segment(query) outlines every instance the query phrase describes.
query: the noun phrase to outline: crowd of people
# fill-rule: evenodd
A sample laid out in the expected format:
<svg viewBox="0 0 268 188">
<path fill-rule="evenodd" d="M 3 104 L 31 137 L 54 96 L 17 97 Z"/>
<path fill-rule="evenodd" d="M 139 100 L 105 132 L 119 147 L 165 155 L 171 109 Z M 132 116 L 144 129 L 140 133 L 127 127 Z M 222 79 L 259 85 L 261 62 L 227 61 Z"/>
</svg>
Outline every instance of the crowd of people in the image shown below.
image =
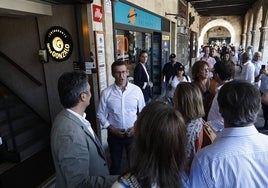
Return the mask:
<svg viewBox="0 0 268 188">
<path fill-rule="evenodd" d="M 56 187 L 110 187 L 114 188 L 145 187 L 175 187 L 192 188 L 199 187 L 264 187 L 268 186 L 268 136 L 259 133 L 254 124 L 262 106 L 265 121 L 264 129 L 268 129 L 267 108 L 268 103 L 264 96 L 268 96 L 268 72 L 261 61 L 261 52 L 254 53 L 251 60 L 249 52 L 241 53 L 241 59 L 242 71 L 239 79 L 235 79 L 234 70 L 237 62 L 233 62 L 228 56 L 231 52 L 226 50 L 220 57 L 215 53 L 215 49 L 205 45 L 204 51 L 193 65 L 191 75 L 187 75 L 183 64 L 176 61 L 176 54 L 170 54 L 170 60 L 163 68 L 161 78 L 166 94 L 172 103 L 167 104 L 163 102 L 153 100 L 152 90 L 153 84 L 146 68 L 148 55 L 147 51 L 141 51 L 139 60 L 134 71 L 134 84 L 128 81 L 129 71 L 124 61 L 114 61 L 111 67 L 111 72 L 116 82 L 102 91 L 96 115 L 103 129 L 107 129 L 108 136 L 109 159 L 105 153 L 102 144 L 86 119 L 85 110 L 90 103 L 91 93 L 86 74 L 82 72 L 73 72 L 65 73 L 58 79 L 58 90 L 60 99 L 64 108 L 57 116 L 53 124 L 51 136 L 51 147 L 56 173 Z M 207 146 L 203 145 L 204 132 L 203 127 L 204 121 L 209 124 L 217 136 L 213 143 Z M 122 167 L 122 152 L 126 150 L 127 166 Z"/>
</svg>

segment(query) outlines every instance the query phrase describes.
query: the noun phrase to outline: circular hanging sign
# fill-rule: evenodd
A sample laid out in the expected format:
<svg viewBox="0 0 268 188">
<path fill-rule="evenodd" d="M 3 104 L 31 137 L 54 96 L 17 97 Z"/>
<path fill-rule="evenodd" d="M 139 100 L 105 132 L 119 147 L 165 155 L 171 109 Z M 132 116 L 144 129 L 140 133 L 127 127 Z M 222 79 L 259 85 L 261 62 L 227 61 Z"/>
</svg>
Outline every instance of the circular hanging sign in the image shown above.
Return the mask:
<svg viewBox="0 0 268 188">
<path fill-rule="evenodd" d="M 71 36 L 66 29 L 63 28 L 59 26 L 54 26 L 49 29 L 46 35 L 45 41 L 46 47 L 46 48 L 48 52 L 52 58 L 58 61 L 63 61 L 69 58 L 71 54 L 73 49 L 73 45 Z"/>
</svg>

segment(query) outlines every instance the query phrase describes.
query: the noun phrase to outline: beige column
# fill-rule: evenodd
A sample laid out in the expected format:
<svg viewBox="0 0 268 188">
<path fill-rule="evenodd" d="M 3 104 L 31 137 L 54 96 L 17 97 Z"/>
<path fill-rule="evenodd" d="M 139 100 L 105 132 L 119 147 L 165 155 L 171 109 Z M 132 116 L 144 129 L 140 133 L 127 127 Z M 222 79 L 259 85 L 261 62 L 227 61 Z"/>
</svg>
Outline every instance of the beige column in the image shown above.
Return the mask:
<svg viewBox="0 0 268 188">
<path fill-rule="evenodd" d="M 263 62 L 267 62 L 268 60 L 268 27 L 264 27 L 260 28 L 261 32 L 260 42 L 259 51 L 261 51 L 263 55 L 262 60 Z"/>
<path fill-rule="evenodd" d="M 252 35 L 250 31 L 246 33 L 247 38 L 246 39 L 246 48 L 251 45 L 251 41 Z"/>
<path fill-rule="evenodd" d="M 256 35 L 257 31 L 256 30 L 252 30 L 251 33 L 252 36 L 251 41 L 251 46 L 253 46 L 253 53 L 257 51 L 259 46 L 258 45 L 256 46 L 255 42 L 256 44 Z"/>
<path fill-rule="evenodd" d="M 243 49 L 246 49 L 246 34 L 244 33 L 242 34 L 241 35 L 241 45 Z"/>
</svg>

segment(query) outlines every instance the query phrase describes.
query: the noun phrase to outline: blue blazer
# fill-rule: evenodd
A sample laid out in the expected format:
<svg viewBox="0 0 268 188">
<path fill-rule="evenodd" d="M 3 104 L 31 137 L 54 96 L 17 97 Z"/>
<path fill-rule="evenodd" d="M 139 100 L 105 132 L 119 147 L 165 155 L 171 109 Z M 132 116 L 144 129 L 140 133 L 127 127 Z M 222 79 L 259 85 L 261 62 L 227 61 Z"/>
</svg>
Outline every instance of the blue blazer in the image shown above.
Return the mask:
<svg viewBox="0 0 268 188">
<path fill-rule="evenodd" d="M 117 176 L 110 176 L 107 162 L 105 153 L 102 145 L 95 134 L 95 139 L 88 129 L 84 126 L 79 118 L 65 109 L 59 113 L 55 119 L 52 127 L 51 138 L 51 149 L 54 163 L 56 171 L 56 187 L 59 188 L 88 187 L 110 187 L 116 179 Z"/>
<path fill-rule="evenodd" d="M 142 91 L 144 96 L 145 102 L 147 102 L 152 96 L 151 88 L 148 86 L 147 85 L 144 89 L 143 87 L 145 82 L 149 82 L 147 75 L 141 63 L 138 63 L 135 68 L 134 71 L 134 84 L 140 87 Z"/>
</svg>

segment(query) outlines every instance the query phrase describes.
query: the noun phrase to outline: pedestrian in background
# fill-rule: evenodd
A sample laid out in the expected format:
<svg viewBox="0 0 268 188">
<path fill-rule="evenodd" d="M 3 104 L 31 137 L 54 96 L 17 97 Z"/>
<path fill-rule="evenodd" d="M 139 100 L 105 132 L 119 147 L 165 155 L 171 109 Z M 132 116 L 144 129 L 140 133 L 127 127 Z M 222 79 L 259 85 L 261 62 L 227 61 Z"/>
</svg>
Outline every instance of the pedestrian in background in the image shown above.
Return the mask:
<svg viewBox="0 0 268 188">
<path fill-rule="evenodd" d="M 250 55 L 248 52 L 244 52 L 241 56 L 242 70 L 242 71 L 240 75 L 240 79 L 248 81 L 250 83 L 254 84 L 255 80 L 255 67 L 253 63 L 251 62 Z"/>
<path fill-rule="evenodd" d="M 177 72 L 178 67 L 183 66 L 180 62 L 177 62 L 177 59 L 175 54 L 173 52 L 171 55 L 170 53 L 169 59 L 170 61 L 169 62 L 164 64 L 164 66 L 162 70 L 161 77 L 161 83 L 162 83 L 164 88 L 163 90 L 167 89 L 167 87 L 169 83 L 171 77 L 175 75 L 176 75 L 176 70 Z M 165 92 L 164 90 L 163 92 Z"/>
<path fill-rule="evenodd" d="M 148 53 L 145 51 L 141 51 L 139 57 L 139 62 L 136 66 L 134 70 L 134 84 L 140 87 L 143 93 L 146 105 L 152 101 L 152 96 L 153 98 L 152 92 L 153 82 L 150 81 L 150 76 L 147 70 L 146 65 L 148 58 Z"/>
</svg>

